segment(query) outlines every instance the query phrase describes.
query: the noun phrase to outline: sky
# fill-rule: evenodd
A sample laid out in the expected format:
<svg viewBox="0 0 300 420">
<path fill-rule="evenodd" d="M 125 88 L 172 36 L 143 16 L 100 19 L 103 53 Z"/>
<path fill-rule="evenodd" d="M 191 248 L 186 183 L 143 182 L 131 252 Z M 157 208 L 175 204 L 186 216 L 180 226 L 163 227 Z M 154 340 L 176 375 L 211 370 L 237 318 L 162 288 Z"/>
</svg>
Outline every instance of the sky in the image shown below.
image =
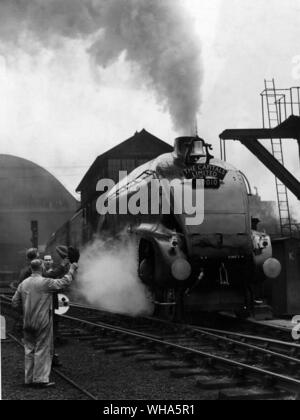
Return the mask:
<svg viewBox="0 0 300 420">
<path fill-rule="evenodd" d="M 32 10 L 9 9 L 8 0 L 0 0 L 0 13 L 6 21 L 0 21 L 0 153 L 13 154 L 33 161 L 49 170 L 76 196 L 75 190 L 86 171 L 97 156 L 144 128 L 171 144 L 176 136 L 194 128 L 191 122 L 196 114 L 199 134 L 214 146 L 215 157 L 219 156 L 219 134 L 226 128 L 261 127 L 260 93 L 264 86 L 264 79 L 275 78 L 279 88 L 300 85 L 300 28 L 299 24 L 300 0 L 171 0 L 147 0 L 148 9 L 142 7 L 145 0 L 123 0 L 121 16 L 119 0 L 109 0 L 110 6 L 115 2 L 115 7 L 100 9 L 98 18 L 85 20 L 80 9 L 76 10 L 79 0 L 46 0 L 52 5 L 46 20 L 37 6 L 45 0 L 29 0 L 33 5 Z M 275 199 L 275 178 L 240 144 L 231 142 L 228 146 L 228 160 L 246 173 L 252 185 L 257 187 L 264 199 Z M 296 176 L 300 176 L 299 162 L 296 141 L 287 141 L 284 149 L 286 165 Z M 186 13 L 180 22 L 180 16 L 167 7 L 176 2 Z M 22 30 L 25 18 L 30 20 L 31 33 Z M 300 213 L 299 202 L 291 195 L 293 210 Z M 82 0 L 81 6 L 88 3 L 101 4 L 101 0 Z M 143 25 L 150 31 L 157 32 L 157 37 L 149 36 Z M 158 9 L 150 15 L 149 5 L 156 9 L 155 1 Z M 152 22 L 147 16 L 157 16 L 157 22 Z M 62 10 L 56 6 L 59 2 L 65 6 Z M 120 37 L 115 36 L 121 26 L 122 30 Z M 182 61 L 188 63 L 182 72 Z M 159 8 L 158 4 L 166 6 L 165 10 Z M 128 25 L 128 19 L 132 19 L 133 25 Z M 45 20 L 51 23 L 45 29 Z M 18 34 L 18 40 L 14 39 L 12 34 Z"/>
</svg>

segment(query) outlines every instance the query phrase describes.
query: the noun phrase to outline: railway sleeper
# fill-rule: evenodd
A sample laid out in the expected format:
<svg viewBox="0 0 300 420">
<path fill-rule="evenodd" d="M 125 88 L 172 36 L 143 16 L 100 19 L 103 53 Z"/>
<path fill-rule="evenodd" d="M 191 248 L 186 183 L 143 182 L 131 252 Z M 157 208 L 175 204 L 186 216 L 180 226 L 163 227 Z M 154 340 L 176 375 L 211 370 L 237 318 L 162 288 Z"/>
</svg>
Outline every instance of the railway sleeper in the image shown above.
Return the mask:
<svg viewBox="0 0 300 420">
<path fill-rule="evenodd" d="M 295 395 L 291 392 L 279 390 L 268 390 L 259 388 L 248 389 L 250 388 L 244 388 L 238 387 L 240 388 L 236 388 L 230 389 L 224 392 L 220 390 L 218 399 L 221 400 L 279 400 L 291 398 L 295 398 Z"/>
<path fill-rule="evenodd" d="M 197 377 L 203 374 L 204 376 L 204 374 L 208 375 L 208 370 L 200 366 L 196 367 L 195 366 L 193 367 L 184 368 L 173 371 L 170 372 L 170 375 L 175 378 L 184 378 L 196 376 Z"/>
<path fill-rule="evenodd" d="M 148 353 L 150 354 L 144 354 L 140 356 L 139 355 L 135 358 L 136 362 L 154 362 L 160 360 L 168 360 L 165 356 L 158 354 Z"/>
<path fill-rule="evenodd" d="M 177 360 L 178 361 L 174 360 L 165 359 L 167 360 L 162 360 L 158 362 L 155 362 L 152 366 L 154 370 L 162 370 L 177 369 L 188 368 L 189 366 L 186 362 Z"/>
<path fill-rule="evenodd" d="M 78 337 L 79 341 L 88 341 L 92 342 L 99 339 L 99 336 L 95 335 L 85 335 Z"/>
<path fill-rule="evenodd" d="M 124 351 L 125 352 L 121 355 L 124 357 L 132 357 L 142 355 L 148 355 L 150 356 L 155 354 L 141 348 L 136 350 L 132 350 Z"/>
<path fill-rule="evenodd" d="M 128 346 L 122 345 L 124 346 L 118 346 L 108 347 L 104 349 L 105 353 L 109 353 L 112 354 L 121 352 L 121 353 L 125 351 L 132 350 L 137 350 L 141 348 L 137 346 Z"/>
<path fill-rule="evenodd" d="M 197 387 L 203 390 L 216 391 L 220 391 L 220 390 L 236 388 L 245 387 L 249 388 L 255 386 L 255 381 L 247 380 L 246 381 L 240 378 L 236 378 L 223 376 L 224 377 L 216 376 L 208 376 L 202 375 L 197 378 Z"/>
<path fill-rule="evenodd" d="M 124 346 L 124 342 L 120 341 L 114 341 L 103 343 L 97 341 L 93 343 L 93 348 L 97 350 L 105 350 L 112 347 L 117 345 L 118 346 Z"/>
</svg>

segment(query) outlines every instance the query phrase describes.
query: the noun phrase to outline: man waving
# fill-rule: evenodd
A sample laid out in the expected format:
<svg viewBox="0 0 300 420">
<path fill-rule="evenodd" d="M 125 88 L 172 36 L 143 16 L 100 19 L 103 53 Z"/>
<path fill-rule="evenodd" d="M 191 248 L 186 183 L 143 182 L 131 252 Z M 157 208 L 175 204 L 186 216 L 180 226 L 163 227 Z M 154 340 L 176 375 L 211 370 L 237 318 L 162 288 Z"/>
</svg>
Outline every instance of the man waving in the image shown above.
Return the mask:
<svg viewBox="0 0 300 420">
<path fill-rule="evenodd" d="M 20 284 L 13 298 L 12 303 L 13 307 L 17 309 L 22 309 L 23 317 L 24 340 L 25 354 L 25 385 L 30 386 L 47 387 L 56 385 L 49 380 L 51 370 L 53 347 L 53 322 L 52 318 L 53 314 L 52 307 L 53 303 L 52 294 L 70 285 L 74 279 L 78 267 L 79 251 L 74 250 L 70 258 L 70 268 L 67 274 L 60 279 L 43 278 L 43 262 L 37 258 L 31 262 L 32 275 Z"/>
</svg>

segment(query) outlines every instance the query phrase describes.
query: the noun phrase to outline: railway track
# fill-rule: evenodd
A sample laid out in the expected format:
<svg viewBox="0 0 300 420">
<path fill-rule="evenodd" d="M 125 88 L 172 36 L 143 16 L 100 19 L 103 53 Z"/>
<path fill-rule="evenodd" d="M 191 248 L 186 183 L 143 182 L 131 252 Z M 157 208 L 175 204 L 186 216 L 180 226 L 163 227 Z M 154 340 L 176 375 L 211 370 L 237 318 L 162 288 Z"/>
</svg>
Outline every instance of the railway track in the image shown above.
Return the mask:
<svg viewBox="0 0 300 420">
<path fill-rule="evenodd" d="M 119 353 L 126 357 L 135 358 L 136 362 L 142 361 L 151 363 L 154 369 L 161 370 L 167 370 L 174 378 L 194 377 L 196 385 L 203 390 L 217 393 L 219 399 L 298 399 L 300 391 L 300 346 L 294 343 L 227 331 L 189 325 L 175 324 L 169 322 L 151 318 L 133 318 L 126 316 L 108 314 L 83 305 L 71 305 L 70 314 L 62 316 L 61 334 L 64 339 L 73 338 L 87 342 L 97 351 L 104 351 L 108 353 Z"/>
<path fill-rule="evenodd" d="M 13 296 L 13 292 L 11 288 L 9 287 L 0 287 L 0 295 L 3 296 L 11 297 Z"/>
<path fill-rule="evenodd" d="M 76 307 L 75 314 L 62 317 L 74 327 L 81 326 L 76 332 L 79 340 L 89 341 L 95 349 L 109 352 L 116 352 L 142 360 L 152 362 L 154 369 L 168 369 L 173 377 L 194 376 L 199 387 L 206 390 L 219 391 L 219 397 L 225 399 L 234 399 L 297 398 L 300 391 L 300 376 L 296 373 L 300 365 L 300 348 L 298 344 L 282 342 L 261 337 L 254 337 L 241 335 L 233 337 L 226 335 L 226 331 L 217 330 L 213 331 L 187 325 L 176 325 L 160 320 L 149 318 L 142 318 L 137 320 L 118 316 L 116 322 L 110 323 L 97 313 L 91 314 L 91 309 Z M 65 330 L 65 334 L 72 334 L 72 330 Z M 86 312 L 84 317 L 79 312 Z M 120 321 L 121 317 L 123 321 L 121 326 Z M 250 342 L 251 337 L 255 343 Z"/>
<path fill-rule="evenodd" d="M 238 332 L 246 330 L 250 335 L 256 336 L 256 335 L 260 336 L 261 335 L 271 339 L 290 342 L 291 340 L 291 329 L 273 323 L 261 321 L 257 321 L 250 318 L 245 320 L 236 320 L 235 324 L 235 331 L 233 330 L 232 332 Z M 229 322 L 230 325 L 230 319 Z"/>
<path fill-rule="evenodd" d="M 244 345 L 242 344 L 244 343 L 251 347 L 251 345 L 264 349 L 267 353 L 267 351 L 281 352 L 281 355 L 291 356 L 291 358 L 296 357 L 300 358 L 300 344 L 293 342 L 288 342 L 269 338 L 251 335 L 247 334 L 243 334 L 224 330 L 208 328 L 201 328 L 195 327 L 195 331 L 204 332 L 213 336 L 222 338 L 224 337 L 228 338 L 229 342 L 235 344 L 238 340 L 238 344 Z"/>
<path fill-rule="evenodd" d="M 233 315 L 228 313 L 221 313 L 213 315 L 211 313 L 208 317 L 204 316 L 191 318 L 188 323 L 204 328 L 219 329 L 221 325 L 223 330 L 234 333 L 243 333 L 247 330 L 247 334 L 254 336 L 261 336 L 272 339 L 289 342 L 291 341 L 291 329 L 280 325 L 278 322 L 270 322 L 258 321 L 252 318 L 240 319 Z"/>
<path fill-rule="evenodd" d="M 92 394 L 91 393 L 76 382 L 70 377 L 56 368 L 53 368 L 52 371 L 54 374 L 58 376 L 70 385 L 81 393 L 86 397 L 87 397 L 91 400 L 97 400 L 97 397 Z M 18 346 L 23 347 L 23 343 L 16 337 L 12 334 L 9 333 L 8 336 L 11 340 L 17 344 Z"/>
<path fill-rule="evenodd" d="M 227 333 L 237 334 L 241 334 L 241 331 L 247 331 L 249 335 L 254 337 L 258 336 L 262 336 L 271 340 L 275 340 L 290 342 L 291 340 L 291 330 L 277 325 L 264 323 L 250 319 L 241 320 L 227 314 L 218 314 L 210 318 L 208 315 L 208 318 L 204 317 L 189 320 L 189 324 L 196 325 L 204 329 L 210 330 L 214 330 L 216 325 L 222 325 L 222 330 L 225 329 Z M 95 310 L 105 318 L 112 319 L 112 314 L 106 312 L 87 304 L 72 302 L 70 306 L 73 308 L 83 309 L 89 311 L 95 311 Z M 6 298 L 8 299 L 12 297 L 14 292 L 10 289 L 7 289 L 2 292 L 0 288 L 0 297 Z M 159 320 L 159 321 L 168 323 L 168 321 Z M 122 319 L 124 319 L 126 315 L 122 315 Z M 117 318 L 116 313 L 113 318 Z M 127 319 L 132 319 L 129 315 Z"/>
</svg>

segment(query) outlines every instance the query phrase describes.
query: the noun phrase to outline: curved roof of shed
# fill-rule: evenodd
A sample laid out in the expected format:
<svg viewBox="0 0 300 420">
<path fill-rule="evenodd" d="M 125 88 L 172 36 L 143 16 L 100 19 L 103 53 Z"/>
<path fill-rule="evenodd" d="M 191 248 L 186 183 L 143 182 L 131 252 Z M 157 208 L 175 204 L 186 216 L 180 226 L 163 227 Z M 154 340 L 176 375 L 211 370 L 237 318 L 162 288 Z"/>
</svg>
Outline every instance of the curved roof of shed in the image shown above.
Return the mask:
<svg viewBox="0 0 300 420">
<path fill-rule="evenodd" d="M 77 205 L 77 201 L 59 181 L 51 174 L 46 170 L 32 162 L 15 156 L 10 155 L 0 154 L 0 210 L 49 210 L 66 210 L 75 211 Z"/>
</svg>

